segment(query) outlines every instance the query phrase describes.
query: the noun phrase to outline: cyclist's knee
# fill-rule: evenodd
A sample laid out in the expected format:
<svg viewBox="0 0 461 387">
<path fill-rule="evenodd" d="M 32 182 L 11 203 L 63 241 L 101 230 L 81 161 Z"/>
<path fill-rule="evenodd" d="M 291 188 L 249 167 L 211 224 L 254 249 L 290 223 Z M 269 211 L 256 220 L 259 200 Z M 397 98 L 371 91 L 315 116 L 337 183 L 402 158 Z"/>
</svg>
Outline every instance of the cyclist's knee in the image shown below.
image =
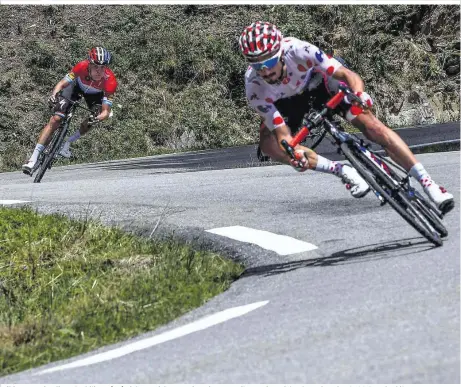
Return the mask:
<svg viewBox="0 0 461 387">
<path fill-rule="evenodd" d="M 62 115 L 59 113 L 55 113 L 51 118 L 51 120 L 50 118 L 51 123 L 56 124 L 60 123 L 63 119 L 63 115 Z"/>
</svg>

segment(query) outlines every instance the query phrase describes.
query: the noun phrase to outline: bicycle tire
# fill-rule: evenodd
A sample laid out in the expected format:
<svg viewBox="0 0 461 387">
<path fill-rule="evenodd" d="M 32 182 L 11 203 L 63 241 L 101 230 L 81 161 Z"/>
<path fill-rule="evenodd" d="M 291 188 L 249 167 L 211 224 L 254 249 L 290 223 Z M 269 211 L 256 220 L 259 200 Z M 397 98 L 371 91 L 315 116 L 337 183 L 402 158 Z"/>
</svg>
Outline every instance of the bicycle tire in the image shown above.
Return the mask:
<svg viewBox="0 0 461 387">
<path fill-rule="evenodd" d="M 424 215 L 434 228 L 440 235 L 441 237 L 445 237 L 448 236 L 448 231 L 440 219 L 428 205 L 425 201 L 420 199 L 421 198 L 416 198 L 414 201 Z"/>
<path fill-rule="evenodd" d="M 442 237 L 448 236 L 448 231 L 444 225 L 441 220 L 443 216 L 437 215 L 440 213 L 431 202 L 424 198 L 422 194 L 412 187 L 407 186 L 408 184 L 407 182 L 404 187 L 408 195 L 409 200 L 413 202 L 420 210 L 434 228 L 440 235 Z M 401 180 L 401 176 L 395 172 L 393 168 L 389 168 L 392 177 L 396 180 Z M 374 155 L 382 162 L 387 162 L 384 158 L 378 155 Z M 406 173 L 404 169 L 397 166 L 402 172 Z M 389 163 L 394 164 L 393 161 Z"/>
<path fill-rule="evenodd" d="M 37 173 L 34 179 L 34 183 L 40 183 L 47 169 L 51 169 L 51 166 L 54 160 L 54 157 L 57 151 L 60 147 L 62 143 L 67 132 L 68 122 L 66 122 L 62 128 L 55 138 L 52 140 L 52 144 L 50 148 L 50 152 L 44 157 L 42 162 L 37 171 Z"/>
<path fill-rule="evenodd" d="M 49 154 L 44 157 L 44 160 L 40 166 L 37 171 L 37 173 L 34 179 L 34 183 L 40 183 L 47 169 L 50 168 L 54 157 L 56 147 L 53 147 Z"/>
<path fill-rule="evenodd" d="M 351 149 L 349 143 L 341 143 L 340 148 L 346 157 L 357 171 L 375 191 L 379 193 L 402 218 L 430 242 L 437 246 L 442 246 L 443 242 L 440 236 L 437 232 L 430 224 L 426 218 L 421 214 L 420 210 L 413 205 L 400 189 L 397 192 L 397 197 L 390 195 L 385 188 L 381 186 L 375 178 L 376 174 L 381 180 L 385 180 L 384 173 L 371 161 L 362 153 L 356 153 L 354 148 Z M 373 177 L 369 176 L 373 173 Z"/>
</svg>

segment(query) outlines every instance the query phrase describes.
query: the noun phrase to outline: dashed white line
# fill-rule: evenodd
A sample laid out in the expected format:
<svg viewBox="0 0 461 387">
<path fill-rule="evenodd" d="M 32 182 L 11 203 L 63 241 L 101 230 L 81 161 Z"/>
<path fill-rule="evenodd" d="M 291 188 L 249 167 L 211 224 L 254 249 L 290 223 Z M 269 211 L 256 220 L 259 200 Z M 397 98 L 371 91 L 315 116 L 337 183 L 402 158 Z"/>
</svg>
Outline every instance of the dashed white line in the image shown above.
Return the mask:
<svg viewBox="0 0 461 387">
<path fill-rule="evenodd" d="M 203 318 L 199 320 L 152 337 L 146 338 L 106 352 L 101 353 L 76 361 L 44 370 L 34 375 L 39 375 L 79 367 L 95 364 L 124 356 L 128 354 L 148 348 L 198 331 L 203 330 L 212 326 L 243 315 L 248 313 L 267 304 L 270 301 L 262 301 L 242 306 L 234 307 Z"/>
<path fill-rule="evenodd" d="M 280 255 L 288 255 L 317 249 L 318 247 L 310 243 L 306 242 L 287 236 L 277 234 L 261 230 L 240 226 L 232 226 L 228 227 L 218 228 L 207 230 L 205 231 L 234 239 L 242 242 L 253 243 L 265 249 L 273 251 Z"/>
<path fill-rule="evenodd" d="M 31 201 L 17 200 L 0 200 L 0 205 L 8 205 L 22 203 L 26 203 Z"/>
</svg>

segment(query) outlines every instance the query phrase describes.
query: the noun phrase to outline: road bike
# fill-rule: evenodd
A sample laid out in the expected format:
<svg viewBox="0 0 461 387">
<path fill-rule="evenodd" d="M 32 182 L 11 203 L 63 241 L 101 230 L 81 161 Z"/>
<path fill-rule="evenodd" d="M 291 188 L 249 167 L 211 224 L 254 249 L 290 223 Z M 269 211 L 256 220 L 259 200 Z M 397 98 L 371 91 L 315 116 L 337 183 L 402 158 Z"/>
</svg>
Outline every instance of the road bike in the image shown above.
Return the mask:
<svg viewBox="0 0 461 387">
<path fill-rule="evenodd" d="M 61 95 L 59 98 L 69 101 L 71 106 L 58 128 L 54 132 L 51 140 L 39 157 L 34 169 L 31 172 L 31 176 L 36 170 L 37 173 L 34 179 L 34 183 L 39 183 L 42 179 L 46 171 L 51 168 L 55 161 L 60 158 L 59 153 L 69 129 L 70 123 L 77 108 L 78 108 L 91 112 L 90 117 L 96 117 L 101 109 L 101 105 L 95 105 L 93 111 L 87 108 L 77 101 L 71 100 Z"/>
<path fill-rule="evenodd" d="M 371 149 L 371 144 L 353 134 L 345 132 L 339 121 L 334 119 L 335 110 L 345 97 L 363 111 L 368 108 L 346 85 L 341 85 L 338 93 L 326 103 L 321 111 L 311 110 L 308 114 L 304 125 L 289 144 L 285 139 L 281 143 L 287 153 L 295 160 L 302 156 L 295 154 L 294 149 L 299 144 L 313 131 L 321 129 L 325 132 L 320 140 L 326 136 L 337 148 L 338 152 L 343 155 L 366 181 L 382 205 L 388 204 L 417 231 L 436 246 L 442 246 L 443 242 L 442 238 L 447 236 L 448 232 L 442 222 L 444 213 L 414 187 L 408 172 L 387 157 L 381 155 Z M 446 208 L 445 213 L 451 209 Z"/>
</svg>

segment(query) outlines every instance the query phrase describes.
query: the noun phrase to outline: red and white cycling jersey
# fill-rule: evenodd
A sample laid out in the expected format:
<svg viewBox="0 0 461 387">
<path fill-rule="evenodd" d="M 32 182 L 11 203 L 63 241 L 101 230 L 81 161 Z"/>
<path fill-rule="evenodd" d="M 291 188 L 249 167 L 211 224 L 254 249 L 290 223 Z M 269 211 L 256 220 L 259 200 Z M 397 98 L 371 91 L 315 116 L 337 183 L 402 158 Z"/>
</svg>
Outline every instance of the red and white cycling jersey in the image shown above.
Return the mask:
<svg viewBox="0 0 461 387">
<path fill-rule="evenodd" d="M 293 96 L 299 94 L 304 90 L 310 79 L 314 71 L 323 73 L 325 77 L 331 77 L 334 73 L 342 64 L 334 58 L 325 54 L 317 47 L 304 41 L 290 37 L 282 39 L 281 49 L 283 50 L 284 59 L 287 69 L 287 76 L 279 84 L 270 84 L 264 81 L 250 65 L 245 74 L 245 81 L 246 95 L 250 105 L 263 119 L 265 124 L 271 131 L 285 124 L 286 123 L 274 104 L 275 101 Z"/>
<path fill-rule="evenodd" d="M 84 94 L 92 94 L 103 93 L 103 99 L 102 103 L 105 104 L 112 105 L 112 99 L 117 87 L 117 81 L 115 75 L 110 69 L 106 67 L 104 77 L 98 81 L 92 80 L 89 74 L 89 62 L 87 59 L 76 64 L 69 73 L 65 77 L 66 81 L 74 84 L 77 83 L 79 87 Z"/>
</svg>

